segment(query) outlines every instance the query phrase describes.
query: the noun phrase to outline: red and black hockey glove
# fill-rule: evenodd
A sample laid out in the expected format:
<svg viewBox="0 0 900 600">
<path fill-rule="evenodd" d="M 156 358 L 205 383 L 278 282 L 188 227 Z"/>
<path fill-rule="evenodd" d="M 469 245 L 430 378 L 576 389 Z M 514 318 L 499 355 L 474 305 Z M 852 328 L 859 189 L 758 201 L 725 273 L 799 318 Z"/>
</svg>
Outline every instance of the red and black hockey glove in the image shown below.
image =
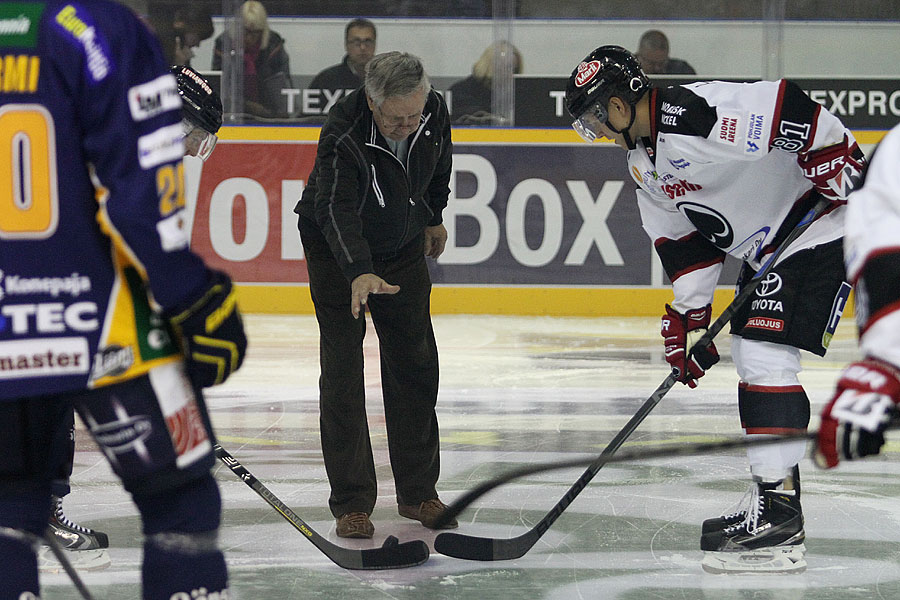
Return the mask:
<svg viewBox="0 0 900 600">
<path fill-rule="evenodd" d="M 889 364 L 876 359 L 869 358 L 849 365 L 842 373 L 833 398 L 823 410 L 814 456 L 817 465 L 823 468 L 831 468 L 837 465 L 840 459 L 850 460 L 879 453 L 885 442 L 883 432 L 893 419 L 900 416 L 897 406 L 900 401 L 900 371 Z"/>
<path fill-rule="evenodd" d="M 815 190 L 825 197 L 831 200 L 844 200 L 857 184 L 865 162 L 864 154 L 854 140 L 845 135 L 843 141 L 836 144 L 815 150 L 798 154 L 797 160 L 803 170 L 805 177 L 813 183 Z"/>
<path fill-rule="evenodd" d="M 240 313 L 237 307 L 235 293 L 230 278 L 225 274 L 214 270 L 209 287 L 200 298 L 185 307 L 168 311 L 167 315 L 177 337 L 181 338 L 188 372 L 193 382 L 202 387 L 208 387 L 222 383 L 242 364 L 246 352 L 247 342 Z"/>
<path fill-rule="evenodd" d="M 661 333 L 664 338 L 666 360 L 671 366 L 676 379 L 694 389 L 697 385 L 696 380 L 703 376 L 706 369 L 719 362 L 719 355 L 714 343 L 710 342 L 707 347 L 690 349 L 709 328 L 711 313 L 711 304 L 703 308 L 689 310 L 683 315 L 667 304 L 666 313 L 662 318 Z"/>
</svg>

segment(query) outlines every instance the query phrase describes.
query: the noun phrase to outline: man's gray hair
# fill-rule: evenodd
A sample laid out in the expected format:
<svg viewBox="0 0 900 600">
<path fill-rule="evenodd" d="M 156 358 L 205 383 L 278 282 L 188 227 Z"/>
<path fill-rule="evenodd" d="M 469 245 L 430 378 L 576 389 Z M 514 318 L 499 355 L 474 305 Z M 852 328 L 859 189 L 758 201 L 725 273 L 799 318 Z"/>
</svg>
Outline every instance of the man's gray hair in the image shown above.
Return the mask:
<svg viewBox="0 0 900 600">
<path fill-rule="evenodd" d="M 375 55 L 367 64 L 365 70 L 365 85 L 366 93 L 379 108 L 385 99 L 393 97 L 405 97 L 423 89 L 427 92 L 430 88 L 430 82 L 420 58 L 411 54 L 394 51 Z"/>
</svg>

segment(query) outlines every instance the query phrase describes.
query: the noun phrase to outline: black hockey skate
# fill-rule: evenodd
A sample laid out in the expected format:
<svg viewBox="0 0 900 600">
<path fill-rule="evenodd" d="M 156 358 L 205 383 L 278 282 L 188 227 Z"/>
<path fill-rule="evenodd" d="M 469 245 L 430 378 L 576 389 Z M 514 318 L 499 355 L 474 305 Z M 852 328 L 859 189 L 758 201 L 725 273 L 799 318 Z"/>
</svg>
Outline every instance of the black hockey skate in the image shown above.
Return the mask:
<svg viewBox="0 0 900 600">
<path fill-rule="evenodd" d="M 63 512 L 61 498 L 52 496 L 52 510 L 49 522 L 49 529 L 58 545 L 65 550 L 69 551 L 67 555 L 72 566 L 79 570 L 90 571 L 102 570 L 110 566 L 111 562 L 107 549 L 109 545 L 107 534 L 77 524 L 68 519 Z M 49 546 L 45 545 L 38 550 L 38 565 L 40 573 L 58 573 L 63 572 L 63 566 L 57 560 Z"/>
<path fill-rule="evenodd" d="M 781 482 L 765 483 L 759 482 L 752 485 L 750 496 L 750 505 L 746 510 L 709 520 L 710 525 L 704 524 L 705 530 L 701 536 L 701 548 L 706 554 L 701 564 L 705 571 L 713 573 L 789 573 L 802 572 L 806 567 L 804 542 L 805 538 L 803 517 L 799 497 L 799 491 L 777 489 Z M 730 524 L 721 529 L 712 528 L 716 521 Z M 733 522 L 742 512 L 744 516 L 743 521 Z"/>
<path fill-rule="evenodd" d="M 718 517 L 704 520 L 702 524 L 702 538 L 708 534 L 723 530 L 743 522 L 746 519 L 747 513 L 746 507 L 737 511 Z M 796 464 L 792 470 L 793 487 L 799 502 L 801 489 L 799 468 Z M 747 506 L 748 496 L 753 492 L 751 488 L 739 503 L 739 506 Z M 701 540 L 701 547 L 703 543 Z"/>
<path fill-rule="evenodd" d="M 103 549 L 110 547 L 107 534 L 76 524 L 66 517 L 63 511 L 61 497 L 52 496 L 52 511 L 49 523 L 56 540 L 63 549 L 76 551 Z"/>
</svg>

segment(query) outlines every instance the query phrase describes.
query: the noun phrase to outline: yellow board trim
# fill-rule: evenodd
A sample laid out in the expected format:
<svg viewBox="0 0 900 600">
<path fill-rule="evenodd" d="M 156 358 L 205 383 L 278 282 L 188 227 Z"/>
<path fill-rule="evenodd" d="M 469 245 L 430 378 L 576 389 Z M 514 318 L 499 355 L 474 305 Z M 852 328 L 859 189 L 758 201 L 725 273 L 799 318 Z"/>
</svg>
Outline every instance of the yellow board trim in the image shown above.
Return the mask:
<svg viewBox="0 0 900 600">
<path fill-rule="evenodd" d="M 479 314 L 600 317 L 611 316 L 660 316 L 664 305 L 673 299 L 671 288 L 611 287 L 574 288 L 570 287 L 497 287 L 435 286 L 432 291 L 431 304 L 433 314 Z M 307 285 L 266 285 L 236 284 L 239 306 L 243 312 L 275 314 L 313 314 L 314 310 Z M 714 294 L 713 313 L 718 315 L 733 299 L 733 288 L 720 286 Z M 853 314 L 852 293 L 844 312 L 845 316 Z"/>
<path fill-rule="evenodd" d="M 533 129 L 523 128 L 519 129 L 453 128 L 452 137 L 454 143 L 479 144 L 585 144 L 573 129 Z M 320 126 L 226 126 L 221 128 L 218 137 L 221 141 L 239 142 L 317 142 L 320 134 Z M 859 144 L 877 144 L 888 131 L 875 130 L 863 130 L 852 132 Z M 602 138 L 596 143 L 613 144 L 610 140 Z"/>
</svg>

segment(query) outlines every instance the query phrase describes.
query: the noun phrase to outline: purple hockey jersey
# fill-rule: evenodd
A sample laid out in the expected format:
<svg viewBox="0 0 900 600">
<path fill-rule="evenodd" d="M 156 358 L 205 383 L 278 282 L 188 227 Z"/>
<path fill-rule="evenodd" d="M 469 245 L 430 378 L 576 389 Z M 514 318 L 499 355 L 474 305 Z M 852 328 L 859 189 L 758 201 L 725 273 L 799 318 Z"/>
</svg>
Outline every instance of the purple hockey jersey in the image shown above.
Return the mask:
<svg viewBox="0 0 900 600">
<path fill-rule="evenodd" d="M 0 401 L 101 386 L 143 374 L 153 367 L 182 357 L 158 311 L 187 301 L 204 287 L 210 274 L 201 259 L 191 252 L 181 223 L 184 206 L 180 99 L 155 37 L 128 8 L 108 0 L 83 0 L 71 2 L 0 2 L 0 297 Z"/>
</svg>

